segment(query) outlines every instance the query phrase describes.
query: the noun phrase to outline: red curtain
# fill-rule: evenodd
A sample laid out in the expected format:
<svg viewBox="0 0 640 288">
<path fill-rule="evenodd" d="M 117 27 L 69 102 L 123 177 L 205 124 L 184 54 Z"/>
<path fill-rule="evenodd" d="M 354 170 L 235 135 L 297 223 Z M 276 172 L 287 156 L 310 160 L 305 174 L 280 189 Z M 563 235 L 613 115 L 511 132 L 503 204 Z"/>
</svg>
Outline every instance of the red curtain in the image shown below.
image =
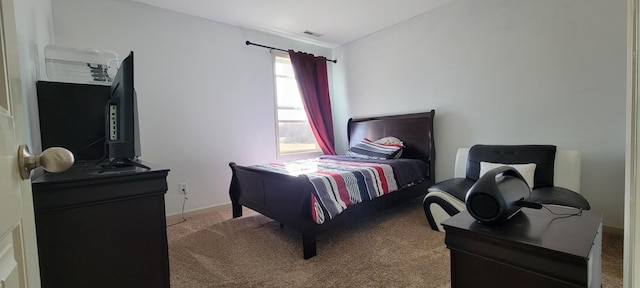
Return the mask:
<svg viewBox="0 0 640 288">
<path fill-rule="evenodd" d="M 290 50 L 288 51 L 306 112 L 309 121 L 315 137 L 324 154 L 329 155 L 335 155 L 334 136 L 331 107 L 329 92 L 326 57 L 317 57 L 311 54 Z"/>
</svg>

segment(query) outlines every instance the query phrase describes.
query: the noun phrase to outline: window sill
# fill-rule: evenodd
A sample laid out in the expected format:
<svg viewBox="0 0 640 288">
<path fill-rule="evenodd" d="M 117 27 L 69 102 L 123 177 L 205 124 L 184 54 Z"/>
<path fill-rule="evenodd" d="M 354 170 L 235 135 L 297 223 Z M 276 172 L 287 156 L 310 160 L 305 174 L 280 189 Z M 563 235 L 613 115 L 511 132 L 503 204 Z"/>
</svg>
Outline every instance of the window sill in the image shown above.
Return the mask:
<svg viewBox="0 0 640 288">
<path fill-rule="evenodd" d="M 316 152 L 309 152 L 295 153 L 279 155 L 277 157 L 278 161 L 286 162 L 305 159 L 320 157 L 320 156 L 324 155 L 324 153 L 320 151 Z"/>
</svg>

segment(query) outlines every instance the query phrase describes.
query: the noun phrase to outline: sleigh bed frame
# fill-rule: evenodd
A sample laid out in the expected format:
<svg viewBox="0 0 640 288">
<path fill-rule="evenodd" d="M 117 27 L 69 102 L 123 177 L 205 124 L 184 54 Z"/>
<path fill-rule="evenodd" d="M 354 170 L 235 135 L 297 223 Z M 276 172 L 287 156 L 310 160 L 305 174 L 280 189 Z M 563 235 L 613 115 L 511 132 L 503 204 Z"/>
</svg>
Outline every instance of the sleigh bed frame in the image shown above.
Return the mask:
<svg viewBox="0 0 640 288">
<path fill-rule="evenodd" d="M 427 179 L 418 184 L 366 201 L 353 205 L 332 219 L 326 221 L 322 224 L 318 224 L 313 221 L 311 211 L 311 196 L 314 188 L 306 175 L 292 176 L 238 165 L 233 162 L 229 163 L 232 171 L 232 177 L 229 192 L 232 203 L 233 218 L 242 216 L 242 206 L 252 209 L 280 223 L 302 233 L 304 259 L 308 259 L 316 255 L 316 234 L 359 218 L 366 217 L 393 205 L 413 199 L 426 194 L 428 187 L 435 183 L 435 152 L 433 132 L 433 118 L 436 111 L 432 110 L 430 112 L 356 119 L 351 118 L 348 122 L 348 138 L 350 147 L 358 143 L 365 138 L 376 139 L 388 136 L 394 136 L 402 140 L 405 146 L 400 158 L 419 159 L 427 163 L 428 168 Z"/>
</svg>

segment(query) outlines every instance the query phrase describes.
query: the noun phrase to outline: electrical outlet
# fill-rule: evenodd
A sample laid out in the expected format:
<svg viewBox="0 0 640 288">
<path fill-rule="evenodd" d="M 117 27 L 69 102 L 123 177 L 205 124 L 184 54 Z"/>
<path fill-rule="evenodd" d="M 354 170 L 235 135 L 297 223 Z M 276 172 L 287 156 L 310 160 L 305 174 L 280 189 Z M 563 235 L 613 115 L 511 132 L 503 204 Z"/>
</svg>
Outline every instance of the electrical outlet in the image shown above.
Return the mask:
<svg viewBox="0 0 640 288">
<path fill-rule="evenodd" d="M 187 183 L 185 182 L 181 183 L 179 183 L 179 194 L 185 194 L 189 193 L 187 191 Z"/>
</svg>

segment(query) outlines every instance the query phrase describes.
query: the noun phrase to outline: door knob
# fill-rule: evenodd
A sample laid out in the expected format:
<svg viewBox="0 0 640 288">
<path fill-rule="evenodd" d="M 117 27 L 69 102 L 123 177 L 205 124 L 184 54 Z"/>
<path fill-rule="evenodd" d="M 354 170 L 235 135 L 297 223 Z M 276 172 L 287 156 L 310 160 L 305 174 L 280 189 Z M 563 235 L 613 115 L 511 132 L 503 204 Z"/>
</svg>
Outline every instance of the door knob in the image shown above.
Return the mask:
<svg viewBox="0 0 640 288">
<path fill-rule="evenodd" d="M 39 155 L 35 155 L 31 154 L 27 145 L 20 145 L 18 153 L 18 163 L 20 172 L 22 179 L 29 179 L 31 170 L 41 166 L 46 171 L 55 173 L 65 171 L 74 164 L 74 156 L 72 152 L 64 148 L 58 147 L 52 147 L 45 150 Z"/>
</svg>

